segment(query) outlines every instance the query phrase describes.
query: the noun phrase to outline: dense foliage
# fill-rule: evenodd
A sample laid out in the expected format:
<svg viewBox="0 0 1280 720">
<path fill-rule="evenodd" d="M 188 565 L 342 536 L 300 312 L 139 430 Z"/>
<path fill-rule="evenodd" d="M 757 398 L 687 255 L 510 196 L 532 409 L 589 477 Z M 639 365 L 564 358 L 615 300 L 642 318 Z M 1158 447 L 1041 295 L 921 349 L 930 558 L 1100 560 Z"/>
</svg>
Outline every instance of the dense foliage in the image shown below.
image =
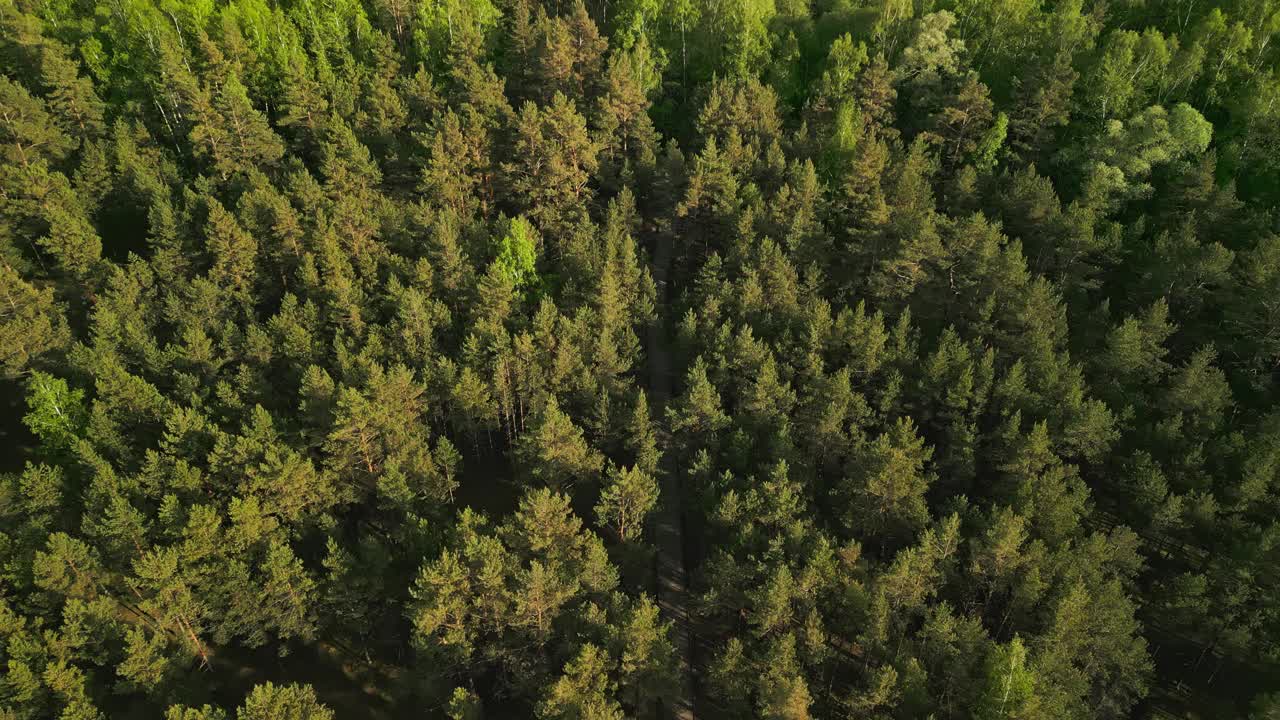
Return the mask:
<svg viewBox="0 0 1280 720">
<path fill-rule="evenodd" d="M 53 0 L 0 1 L 0 375 L 25 407 L 6 423 L 6 474 L 0 474 L 0 719 L 151 717 L 185 720 L 418 716 L 613 720 L 688 701 L 707 719 L 1280 717 L 1280 24 L 1277 0 Z M 663 563 L 688 570 L 689 594 L 663 589 Z M 672 547 L 654 538 L 660 512 L 675 518 Z"/>
</svg>

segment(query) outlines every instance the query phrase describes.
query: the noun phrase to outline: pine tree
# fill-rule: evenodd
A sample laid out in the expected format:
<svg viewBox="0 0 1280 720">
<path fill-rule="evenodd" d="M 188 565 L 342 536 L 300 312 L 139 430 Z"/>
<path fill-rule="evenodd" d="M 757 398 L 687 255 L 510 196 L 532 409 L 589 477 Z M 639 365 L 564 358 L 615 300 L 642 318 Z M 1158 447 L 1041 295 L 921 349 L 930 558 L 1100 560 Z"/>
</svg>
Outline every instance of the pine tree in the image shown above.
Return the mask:
<svg viewBox="0 0 1280 720">
<path fill-rule="evenodd" d="M 431 140 L 429 157 L 423 169 L 421 189 L 439 206 L 451 209 L 459 217 L 469 217 L 478 200 L 483 198 L 482 191 L 489 152 L 490 137 L 485 128 L 472 125 L 464 129 L 463 120 L 452 110 L 448 110 L 439 124 Z"/>
<path fill-rule="evenodd" d="M 253 169 L 268 167 L 280 159 L 283 153 L 282 143 L 271 129 L 266 119 L 251 103 L 247 90 L 234 72 L 229 72 L 206 91 L 209 103 L 198 123 L 192 128 L 190 138 L 202 154 L 208 156 L 214 169 L 224 178 L 236 173 L 246 173 Z"/>
<path fill-rule="evenodd" d="M 631 707 L 637 711 L 653 698 L 666 699 L 676 681 L 675 650 L 669 638 L 671 623 L 661 619 L 658 606 L 645 595 L 633 602 L 621 624 L 616 642 L 619 648 L 613 654 L 620 656 L 619 679 L 619 695 L 630 698 Z"/>
<path fill-rule="evenodd" d="M 603 464 L 603 457 L 587 443 L 582 430 L 560 408 L 554 397 L 549 397 L 535 414 L 529 430 L 521 436 L 516 454 L 524 463 L 525 471 L 532 480 L 555 488 L 564 488 L 577 483 L 593 482 L 599 477 Z"/>
<path fill-rule="evenodd" d="M 932 456 L 934 450 L 925 446 L 924 439 L 919 437 L 913 422 L 908 418 L 901 418 L 887 431 L 857 451 L 851 465 L 852 475 L 837 492 L 847 503 L 844 513 L 846 528 L 864 537 L 893 540 L 907 539 L 930 519 L 924 497 L 932 478 L 925 472 L 925 465 Z"/>
<path fill-rule="evenodd" d="M 64 158 L 72 149 L 71 139 L 61 132 L 47 110 L 44 102 L 30 94 L 27 89 L 7 78 L 0 79 L 0 108 L 3 112 L 3 121 L 0 127 L 6 163 L 14 168 L 29 171 L 38 161 L 57 162 Z"/>
<path fill-rule="evenodd" d="M 650 414 L 647 396 L 644 391 L 638 389 L 630 418 L 624 430 L 625 445 L 632 454 L 635 468 L 640 471 L 652 474 L 657 472 L 661 454 Z"/>
<path fill-rule="evenodd" d="M 80 75 L 78 64 L 66 56 L 64 48 L 46 40 L 41 63 L 41 81 L 48 89 L 49 107 L 57 117 L 64 132 L 85 142 L 92 140 L 101 135 L 104 129 L 103 116 L 103 106 L 89 79 Z"/>
<path fill-rule="evenodd" d="M 206 227 L 206 248 L 213 261 L 209 273 L 210 280 L 234 297 L 243 302 L 251 298 L 257 276 L 258 242 L 241 228 L 232 215 L 217 201 L 211 198 L 208 201 L 208 219 Z"/>
<path fill-rule="evenodd" d="M 633 46 L 625 49 L 617 49 L 610 55 L 604 75 L 604 87 L 597 101 L 592 118 L 592 128 L 601 147 L 602 156 L 621 166 L 631 160 L 644 170 L 656 163 L 658 137 L 649 116 L 650 97 L 660 84 L 660 76 L 648 42 L 642 35 Z M 623 168 L 619 167 L 614 172 L 621 175 Z"/>
<path fill-rule="evenodd" d="M 617 535 L 619 541 L 624 543 L 636 539 L 641 533 L 646 516 L 654 509 L 658 498 L 658 485 L 652 475 L 637 467 L 615 468 L 610 469 L 595 510 L 600 524 L 611 528 Z"/>
<path fill-rule="evenodd" d="M 23 280 L 8 263 L 0 264 L 0 349 L 0 367 L 6 377 L 13 378 L 27 371 L 27 367 L 66 346 L 70 336 L 63 310 L 54 299 L 52 288 L 41 288 Z"/>
<path fill-rule="evenodd" d="M 455 689 L 449 701 L 448 714 L 450 720 L 482 720 L 484 715 L 482 703 L 475 693 L 460 687 Z"/>
<path fill-rule="evenodd" d="M 511 192 L 543 231 L 550 236 L 561 236 L 583 218 L 580 202 L 592 174 L 598 167 L 600 146 L 589 136 L 585 119 L 579 114 L 573 101 L 561 93 L 556 93 L 549 105 L 541 109 L 529 101 L 522 107 L 515 128 L 513 155 L 514 161 L 503 166 Z"/>
<path fill-rule="evenodd" d="M 331 720 L 334 713 L 317 701 L 313 689 L 308 685 L 288 685 L 276 686 L 269 682 L 255 687 L 237 711 L 236 720 Z"/>
<path fill-rule="evenodd" d="M 615 685 L 606 674 L 607 654 L 595 645 L 589 643 L 582 646 L 576 657 L 567 664 L 561 677 L 549 687 L 544 698 L 538 704 L 535 716 L 541 720 L 569 720 L 573 718 L 590 718 L 594 720 L 621 720 L 624 716 L 620 706 L 612 697 Z"/>
<path fill-rule="evenodd" d="M 718 432 L 726 428 L 730 423 L 730 418 L 722 411 L 720 395 L 708 378 L 706 365 L 700 358 L 690 369 L 685 383 L 686 389 L 679 401 L 667 409 L 667 418 L 673 433 L 682 434 L 687 433 L 691 441 L 711 439 Z"/>
<path fill-rule="evenodd" d="M 766 660 L 765 669 L 759 680 L 759 710 L 761 717 L 777 720 L 807 720 L 811 717 L 810 708 L 812 697 L 798 667 L 794 636 L 786 633 L 773 645 Z"/>
</svg>

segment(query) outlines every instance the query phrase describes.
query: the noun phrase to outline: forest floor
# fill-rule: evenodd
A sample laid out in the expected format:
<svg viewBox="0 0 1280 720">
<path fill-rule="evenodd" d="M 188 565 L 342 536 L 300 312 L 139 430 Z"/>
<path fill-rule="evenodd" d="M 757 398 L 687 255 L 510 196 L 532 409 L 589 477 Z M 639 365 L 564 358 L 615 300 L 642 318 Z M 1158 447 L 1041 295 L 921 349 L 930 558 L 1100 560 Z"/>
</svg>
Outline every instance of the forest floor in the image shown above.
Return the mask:
<svg viewBox="0 0 1280 720">
<path fill-rule="evenodd" d="M 22 420 L 27 411 L 25 403 L 23 386 L 16 381 L 0 381 L 0 450 L 0 472 L 21 472 L 26 462 L 33 457 L 36 440 Z"/>
<path fill-rule="evenodd" d="M 657 554 L 656 582 L 659 607 L 666 617 L 674 623 L 673 631 L 678 660 L 678 682 L 666 715 L 679 720 L 693 720 L 695 691 L 693 652 L 692 611 L 688 588 L 688 575 L 685 562 L 686 544 L 683 488 L 679 472 L 672 466 L 670 453 L 666 453 L 662 462 L 659 506 L 655 521 Z M 673 240 L 668 236 L 660 234 L 654 251 L 652 272 L 658 295 L 658 317 L 648 330 L 648 357 L 650 376 L 650 401 L 659 418 L 663 416 L 672 391 L 671 362 L 666 324 L 667 280 L 673 254 Z"/>
<path fill-rule="evenodd" d="M 388 720 L 403 716 L 398 706 L 409 693 L 397 667 L 384 663 L 361 658 L 331 643 L 320 641 L 296 647 L 289 656 L 280 657 L 272 646 L 251 650 L 228 648 L 215 662 L 214 673 L 215 701 L 226 707 L 235 707 L 256 685 L 266 682 L 279 684 L 306 683 L 315 688 L 319 699 L 334 712 L 337 718 L 366 718 L 370 720 Z"/>
</svg>

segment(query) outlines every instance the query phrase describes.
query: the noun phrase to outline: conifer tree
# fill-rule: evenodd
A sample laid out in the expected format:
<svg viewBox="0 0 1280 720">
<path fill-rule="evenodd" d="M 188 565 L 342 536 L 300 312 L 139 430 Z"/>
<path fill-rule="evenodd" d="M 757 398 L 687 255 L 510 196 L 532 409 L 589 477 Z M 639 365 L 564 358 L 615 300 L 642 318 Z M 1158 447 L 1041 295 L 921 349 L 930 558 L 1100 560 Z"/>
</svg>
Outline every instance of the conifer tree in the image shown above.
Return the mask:
<svg viewBox="0 0 1280 720">
<path fill-rule="evenodd" d="M 655 506 L 658 496 L 657 482 L 652 476 L 637 467 L 629 468 L 611 468 L 596 507 L 597 518 L 602 525 L 609 527 L 617 534 L 619 541 L 625 543 L 639 536 L 646 516 Z"/>
</svg>

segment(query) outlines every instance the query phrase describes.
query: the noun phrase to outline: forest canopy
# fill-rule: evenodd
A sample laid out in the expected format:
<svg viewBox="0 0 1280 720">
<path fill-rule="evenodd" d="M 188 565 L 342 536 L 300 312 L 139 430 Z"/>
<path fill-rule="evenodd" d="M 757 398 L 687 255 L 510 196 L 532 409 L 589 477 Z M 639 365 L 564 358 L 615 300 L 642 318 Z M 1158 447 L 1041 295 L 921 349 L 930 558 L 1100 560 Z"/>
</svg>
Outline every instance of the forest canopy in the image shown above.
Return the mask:
<svg viewBox="0 0 1280 720">
<path fill-rule="evenodd" d="M 1280 0 L 0 0 L 0 696 L 0 720 L 443 718 L 1007 719 L 1280 718 Z"/>
</svg>

